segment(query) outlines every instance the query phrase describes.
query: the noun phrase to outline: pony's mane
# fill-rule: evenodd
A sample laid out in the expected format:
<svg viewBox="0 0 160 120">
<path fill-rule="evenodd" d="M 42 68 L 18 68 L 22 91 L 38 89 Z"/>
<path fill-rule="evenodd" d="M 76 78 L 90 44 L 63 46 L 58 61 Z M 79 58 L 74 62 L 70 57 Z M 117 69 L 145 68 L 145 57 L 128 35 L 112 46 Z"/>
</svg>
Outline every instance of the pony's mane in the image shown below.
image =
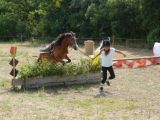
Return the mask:
<svg viewBox="0 0 160 120">
<path fill-rule="evenodd" d="M 56 46 L 60 46 L 63 40 L 66 36 L 64 32 L 63 34 L 60 34 L 56 39 L 54 43 Z"/>
<path fill-rule="evenodd" d="M 50 45 L 50 49 L 53 49 L 54 46 L 60 46 L 64 38 L 68 36 L 70 36 L 74 33 L 63 33 L 61 34 L 57 37 L 55 41 L 53 41 Z"/>
</svg>

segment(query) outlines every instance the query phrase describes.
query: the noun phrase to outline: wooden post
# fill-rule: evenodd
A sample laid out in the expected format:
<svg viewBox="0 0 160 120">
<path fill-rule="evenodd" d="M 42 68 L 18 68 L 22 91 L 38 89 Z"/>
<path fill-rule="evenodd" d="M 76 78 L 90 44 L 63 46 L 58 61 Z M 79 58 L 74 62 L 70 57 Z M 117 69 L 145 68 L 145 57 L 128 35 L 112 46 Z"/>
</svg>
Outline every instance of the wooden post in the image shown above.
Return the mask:
<svg viewBox="0 0 160 120">
<path fill-rule="evenodd" d="M 128 40 L 126 38 L 125 43 L 125 48 L 129 47 L 128 46 Z"/>
<path fill-rule="evenodd" d="M 21 44 L 22 42 L 23 37 L 21 33 L 21 39 L 20 37 L 21 40 Z"/>
<path fill-rule="evenodd" d="M 93 55 L 94 53 L 94 41 L 90 40 L 88 40 L 84 42 L 85 46 L 85 51 L 86 55 Z"/>
<path fill-rule="evenodd" d="M 14 84 L 15 80 L 15 54 L 13 57 L 13 75 L 12 84 L 13 88 L 15 88 Z"/>
<path fill-rule="evenodd" d="M 12 59 L 9 64 L 13 66 L 12 70 L 10 74 L 11 75 L 13 76 L 11 84 L 12 84 L 13 88 L 15 88 L 15 83 L 14 85 L 17 73 L 15 72 L 17 72 L 16 67 L 16 66 L 18 63 L 19 62 L 15 59 L 16 55 L 17 47 L 11 47 L 10 49 L 10 53 L 12 57 Z"/>
<path fill-rule="evenodd" d="M 115 36 L 113 34 L 112 41 L 112 47 L 114 47 L 115 43 Z"/>
</svg>

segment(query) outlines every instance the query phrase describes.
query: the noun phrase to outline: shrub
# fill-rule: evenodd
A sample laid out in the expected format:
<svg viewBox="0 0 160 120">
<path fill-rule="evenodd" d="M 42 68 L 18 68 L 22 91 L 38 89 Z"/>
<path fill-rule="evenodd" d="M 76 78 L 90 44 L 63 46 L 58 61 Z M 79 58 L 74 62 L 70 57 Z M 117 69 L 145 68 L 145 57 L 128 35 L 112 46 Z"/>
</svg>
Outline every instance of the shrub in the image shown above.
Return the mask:
<svg viewBox="0 0 160 120">
<path fill-rule="evenodd" d="M 100 70 L 100 62 L 97 62 L 93 64 L 91 60 L 89 59 L 81 59 L 79 62 L 75 63 L 70 63 L 63 66 L 63 65 L 59 63 L 55 64 L 52 64 L 46 61 L 43 61 L 38 63 L 34 62 L 35 63 L 29 63 L 21 66 L 20 71 L 19 78 L 24 79 L 30 78 L 30 77 L 47 76 L 51 76 L 56 75 L 60 76 L 67 75 L 77 75 L 91 72 L 95 72 Z"/>
</svg>

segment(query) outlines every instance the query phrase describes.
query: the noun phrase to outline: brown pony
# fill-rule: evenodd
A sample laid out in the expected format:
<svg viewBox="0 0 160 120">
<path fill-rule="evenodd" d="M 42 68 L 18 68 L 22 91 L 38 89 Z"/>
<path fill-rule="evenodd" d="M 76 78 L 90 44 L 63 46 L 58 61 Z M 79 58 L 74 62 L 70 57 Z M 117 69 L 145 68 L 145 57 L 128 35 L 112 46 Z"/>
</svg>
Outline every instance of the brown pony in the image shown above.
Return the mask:
<svg viewBox="0 0 160 120">
<path fill-rule="evenodd" d="M 64 33 L 59 35 L 57 38 L 57 40 L 52 42 L 50 45 L 45 48 L 40 49 L 40 56 L 39 54 L 38 62 L 45 59 L 46 60 L 47 60 L 52 63 L 55 63 L 60 62 L 64 65 L 66 63 L 70 63 L 71 61 L 71 59 L 67 56 L 68 52 L 68 48 L 69 46 L 75 49 L 76 51 L 78 48 L 78 46 L 76 42 L 76 37 L 75 33 L 71 32 L 67 32 L 69 33 Z M 65 59 L 69 60 L 66 62 L 63 60 Z"/>
</svg>

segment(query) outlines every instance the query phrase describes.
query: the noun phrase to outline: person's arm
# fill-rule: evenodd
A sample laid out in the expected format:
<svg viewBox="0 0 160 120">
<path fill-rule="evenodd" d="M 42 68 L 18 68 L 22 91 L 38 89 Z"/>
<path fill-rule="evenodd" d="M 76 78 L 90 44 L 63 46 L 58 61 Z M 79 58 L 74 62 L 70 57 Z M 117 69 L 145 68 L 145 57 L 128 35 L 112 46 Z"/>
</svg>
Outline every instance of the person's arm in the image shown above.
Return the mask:
<svg viewBox="0 0 160 120">
<path fill-rule="evenodd" d="M 115 52 L 116 52 L 123 55 L 125 58 L 126 56 L 126 54 L 121 51 L 116 49 Z"/>
<path fill-rule="evenodd" d="M 104 49 L 103 48 L 99 50 L 101 51 L 93 58 L 91 59 L 93 60 L 97 58 L 101 53 Z"/>
</svg>

